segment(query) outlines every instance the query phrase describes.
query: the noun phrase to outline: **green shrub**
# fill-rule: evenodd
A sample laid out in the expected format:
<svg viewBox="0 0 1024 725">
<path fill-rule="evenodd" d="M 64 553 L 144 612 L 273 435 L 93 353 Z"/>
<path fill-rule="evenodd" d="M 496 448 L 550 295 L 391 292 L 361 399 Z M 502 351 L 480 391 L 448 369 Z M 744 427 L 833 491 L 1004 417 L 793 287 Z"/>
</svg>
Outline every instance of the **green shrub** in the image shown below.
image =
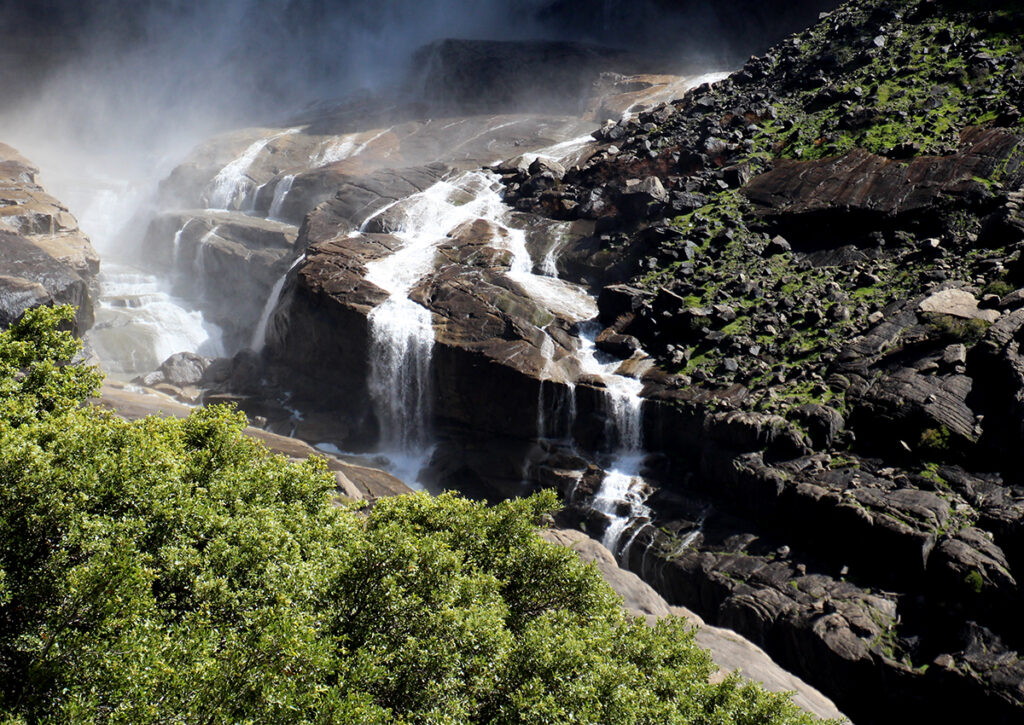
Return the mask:
<svg viewBox="0 0 1024 725">
<path fill-rule="evenodd" d="M 964 580 L 974 593 L 980 594 L 984 585 L 984 581 L 982 576 L 979 571 L 973 569 L 965 575 Z"/>
</svg>

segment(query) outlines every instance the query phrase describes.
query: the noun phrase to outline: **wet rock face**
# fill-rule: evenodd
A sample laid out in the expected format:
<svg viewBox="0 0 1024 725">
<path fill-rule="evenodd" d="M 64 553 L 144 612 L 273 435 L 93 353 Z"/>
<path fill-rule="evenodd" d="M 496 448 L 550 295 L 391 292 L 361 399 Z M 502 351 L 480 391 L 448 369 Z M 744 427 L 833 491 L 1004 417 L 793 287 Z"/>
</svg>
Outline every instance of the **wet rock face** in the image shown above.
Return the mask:
<svg viewBox="0 0 1024 725">
<path fill-rule="evenodd" d="M 0 287 L 1 325 L 5 326 L 18 319 L 27 308 L 44 304 L 72 304 L 79 308 L 74 324 L 75 332 L 80 335 L 94 323 L 89 287 L 99 270 L 99 257 L 66 208 L 35 183 L 38 170 L 9 146 L 0 144 L 0 248 L 1 264 L 4 280 Z"/>
</svg>

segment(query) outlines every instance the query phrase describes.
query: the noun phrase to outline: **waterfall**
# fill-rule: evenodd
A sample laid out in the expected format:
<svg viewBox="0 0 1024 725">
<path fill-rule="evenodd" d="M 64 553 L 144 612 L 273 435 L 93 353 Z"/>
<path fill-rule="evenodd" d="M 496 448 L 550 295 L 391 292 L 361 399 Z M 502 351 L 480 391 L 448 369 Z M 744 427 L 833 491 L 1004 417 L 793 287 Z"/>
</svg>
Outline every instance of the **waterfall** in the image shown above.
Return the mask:
<svg viewBox="0 0 1024 725">
<path fill-rule="evenodd" d="M 559 255 L 566 243 L 568 238 L 568 234 L 567 230 L 568 224 L 559 225 L 559 231 L 556 238 L 545 254 L 540 265 L 540 270 L 541 274 L 548 277 L 557 278 L 558 274 L 557 264 Z"/>
<path fill-rule="evenodd" d="M 171 267 L 172 273 L 176 272 L 179 261 L 181 240 L 183 234 L 191 219 L 189 219 L 175 234 L 173 238 L 172 257 L 172 263 Z"/>
<path fill-rule="evenodd" d="M 205 297 L 205 293 L 206 283 L 205 279 L 206 273 L 206 263 L 205 259 L 208 241 L 217 234 L 220 225 L 215 225 L 198 240 L 193 261 L 193 271 L 194 277 L 193 284 L 194 293 L 196 297 L 201 299 Z"/>
<path fill-rule="evenodd" d="M 265 346 L 267 333 L 271 316 L 281 296 L 288 274 L 306 259 L 303 253 L 290 265 L 288 269 L 275 283 L 262 310 L 261 315 L 254 330 L 249 348 L 257 353 L 262 351 Z"/>
<path fill-rule="evenodd" d="M 582 326 L 580 333 L 581 346 L 578 355 L 584 372 L 600 378 L 605 385 L 604 393 L 606 413 L 605 424 L 605 438 L 609 445 L 612 458 L 600 487 L 594 496 L 592 504 L 596 510 L 608 516 L 609 522 L 601 542 L 615 554 L 622 535 L 630 525 L 650 518 L 651 510 L 646 506 L 647 486 L 641 475 L 644 460 L 642 423 L 643 401 L 641 394 L 644 385 L 640 380 L 615 373 L 620 361 L 604 363 L 600 361 L 594 342 L 600 326 L 591 323 Z"/>
<path fill-rule="evenodd" d="M 251 182 L 247 174 L 263 150 L 273 141 L 290 134 L 296 133 L 301 129 L 289 129 L 267 137 L 261 138 L 249 145 L 243 153 L 223 167 L 212 180 L 205 196 L 208 208 L 227 209 L 239 204 L 239 195 L 246 195 Z"/>
<path fill-rule="evenodd" d="M 272 201 L 267 215 L 267 219 L 280 220 L 280 213 L 287 196 L 293 186 L 296 176 L 293 174 L 284 177 L 276 184 Z"/>
<path fill-rule="evenodd" d="M 367 263 L 365 279 L 387 292 L 389 297 L 369 313 L 370 332 L 369 391 L 380 426 L 381 448 L 407 453 L 428 447 L 431 408 L 430 393 L 430 365 L 434 340 L 432 313 L 409 298 L 410 292 L 434 267 L 436 249 L 456 226 L 479 217 L 494 218 L 501 210 L 500 198 L 492 187 L 493 179 L 482 172 L 467 172 L 450 181 L 442 181 L 390 208 L 399 210 L 394 235 L 402 244 L 393 254 Z"/>
<path fill-rule="evenodd" d="M 538 383 L 537 420 L 537 439 L 543 439 L 547 437 L 547 423 L 545 414 L 544 381 L 549 378 L 549 372 L 555 351 L 554 342 L 544 329 L 545 335 L 540 350 L 544 363 L 543 367 L 540 373 L 540 379 Z"/>
</svg>

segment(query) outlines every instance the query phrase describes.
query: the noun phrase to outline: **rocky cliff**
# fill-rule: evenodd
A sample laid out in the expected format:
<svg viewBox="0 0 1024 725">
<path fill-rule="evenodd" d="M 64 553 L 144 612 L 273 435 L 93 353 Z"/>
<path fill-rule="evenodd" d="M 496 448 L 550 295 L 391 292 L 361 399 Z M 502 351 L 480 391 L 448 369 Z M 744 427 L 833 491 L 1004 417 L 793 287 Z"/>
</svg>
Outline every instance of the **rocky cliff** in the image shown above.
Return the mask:
<svg viewBox="0 0 1024 725">
<path fill-rule="evenodd" d="M 95 287 L 99 266 L 99 257 L 67 208 L 43 190 L 35 181 L 39 170 L 9 146 L 0 144 L 0 326 L 6 326 L 17 320 L 27 308 L 47 304 L 72 304 L 78 308 L 74 330 L 80 335 L 93 323 L 93 306 L 91 292 Z"/>
<path fill-rule="evenodd" d="M 1001 4 L 878 1 L 849 3 L 723 81 L 599 130 L 590 160 L 542 183 L 529 171 L 506 174 L 507 198 L 522 210 L 595 225 L 596 233 L 562 255 L 565 273 L 600 286 L 604 349 L 622 355 L 640 346 L 657 357 L 661 376 L 648 375 L 648 442 L 666 453 L 660 489 L 651 496 L 655 524 L 636 531 L 622 556 L 670 599 L 747 635 L 835 697 L 857 722 L 982 716 L 989 722 L 1015 722 L 1024 710 L 1019 628 L 1023 491 L 1020 478 L 1022 380 L 1019 375 L 1021 206 L 1023 175 L 1021 11 Z M 582 502 L 576 519 L 602 527 L 585 503 L 597 486 L 577 461 L 562 457 L 549 468 L 549 477 Z"/>
</svg>

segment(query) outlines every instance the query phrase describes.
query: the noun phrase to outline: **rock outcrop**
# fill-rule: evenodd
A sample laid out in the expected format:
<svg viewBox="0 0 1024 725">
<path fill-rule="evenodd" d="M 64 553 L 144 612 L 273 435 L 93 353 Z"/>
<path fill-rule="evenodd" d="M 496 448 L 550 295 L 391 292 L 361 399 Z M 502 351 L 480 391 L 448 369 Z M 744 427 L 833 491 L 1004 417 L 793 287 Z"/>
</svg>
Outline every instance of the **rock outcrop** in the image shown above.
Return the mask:
<svg viewBox="0 0 1024 725">
<path fill-rule="evenodd" d="M 99 257 L 69 211 L 36 183 L 37 169 L 10 147 L 0 144 L 0 293 L 0 326 L 6 326 L 17 320 L 26 309 L 34 306 L 52 304 L 70 304 L 79 308 L 74 323 L 75 334 L 81 334 L 93 324 L 93 306 L 90 290 L 99 269 Z"/>
</svg>

